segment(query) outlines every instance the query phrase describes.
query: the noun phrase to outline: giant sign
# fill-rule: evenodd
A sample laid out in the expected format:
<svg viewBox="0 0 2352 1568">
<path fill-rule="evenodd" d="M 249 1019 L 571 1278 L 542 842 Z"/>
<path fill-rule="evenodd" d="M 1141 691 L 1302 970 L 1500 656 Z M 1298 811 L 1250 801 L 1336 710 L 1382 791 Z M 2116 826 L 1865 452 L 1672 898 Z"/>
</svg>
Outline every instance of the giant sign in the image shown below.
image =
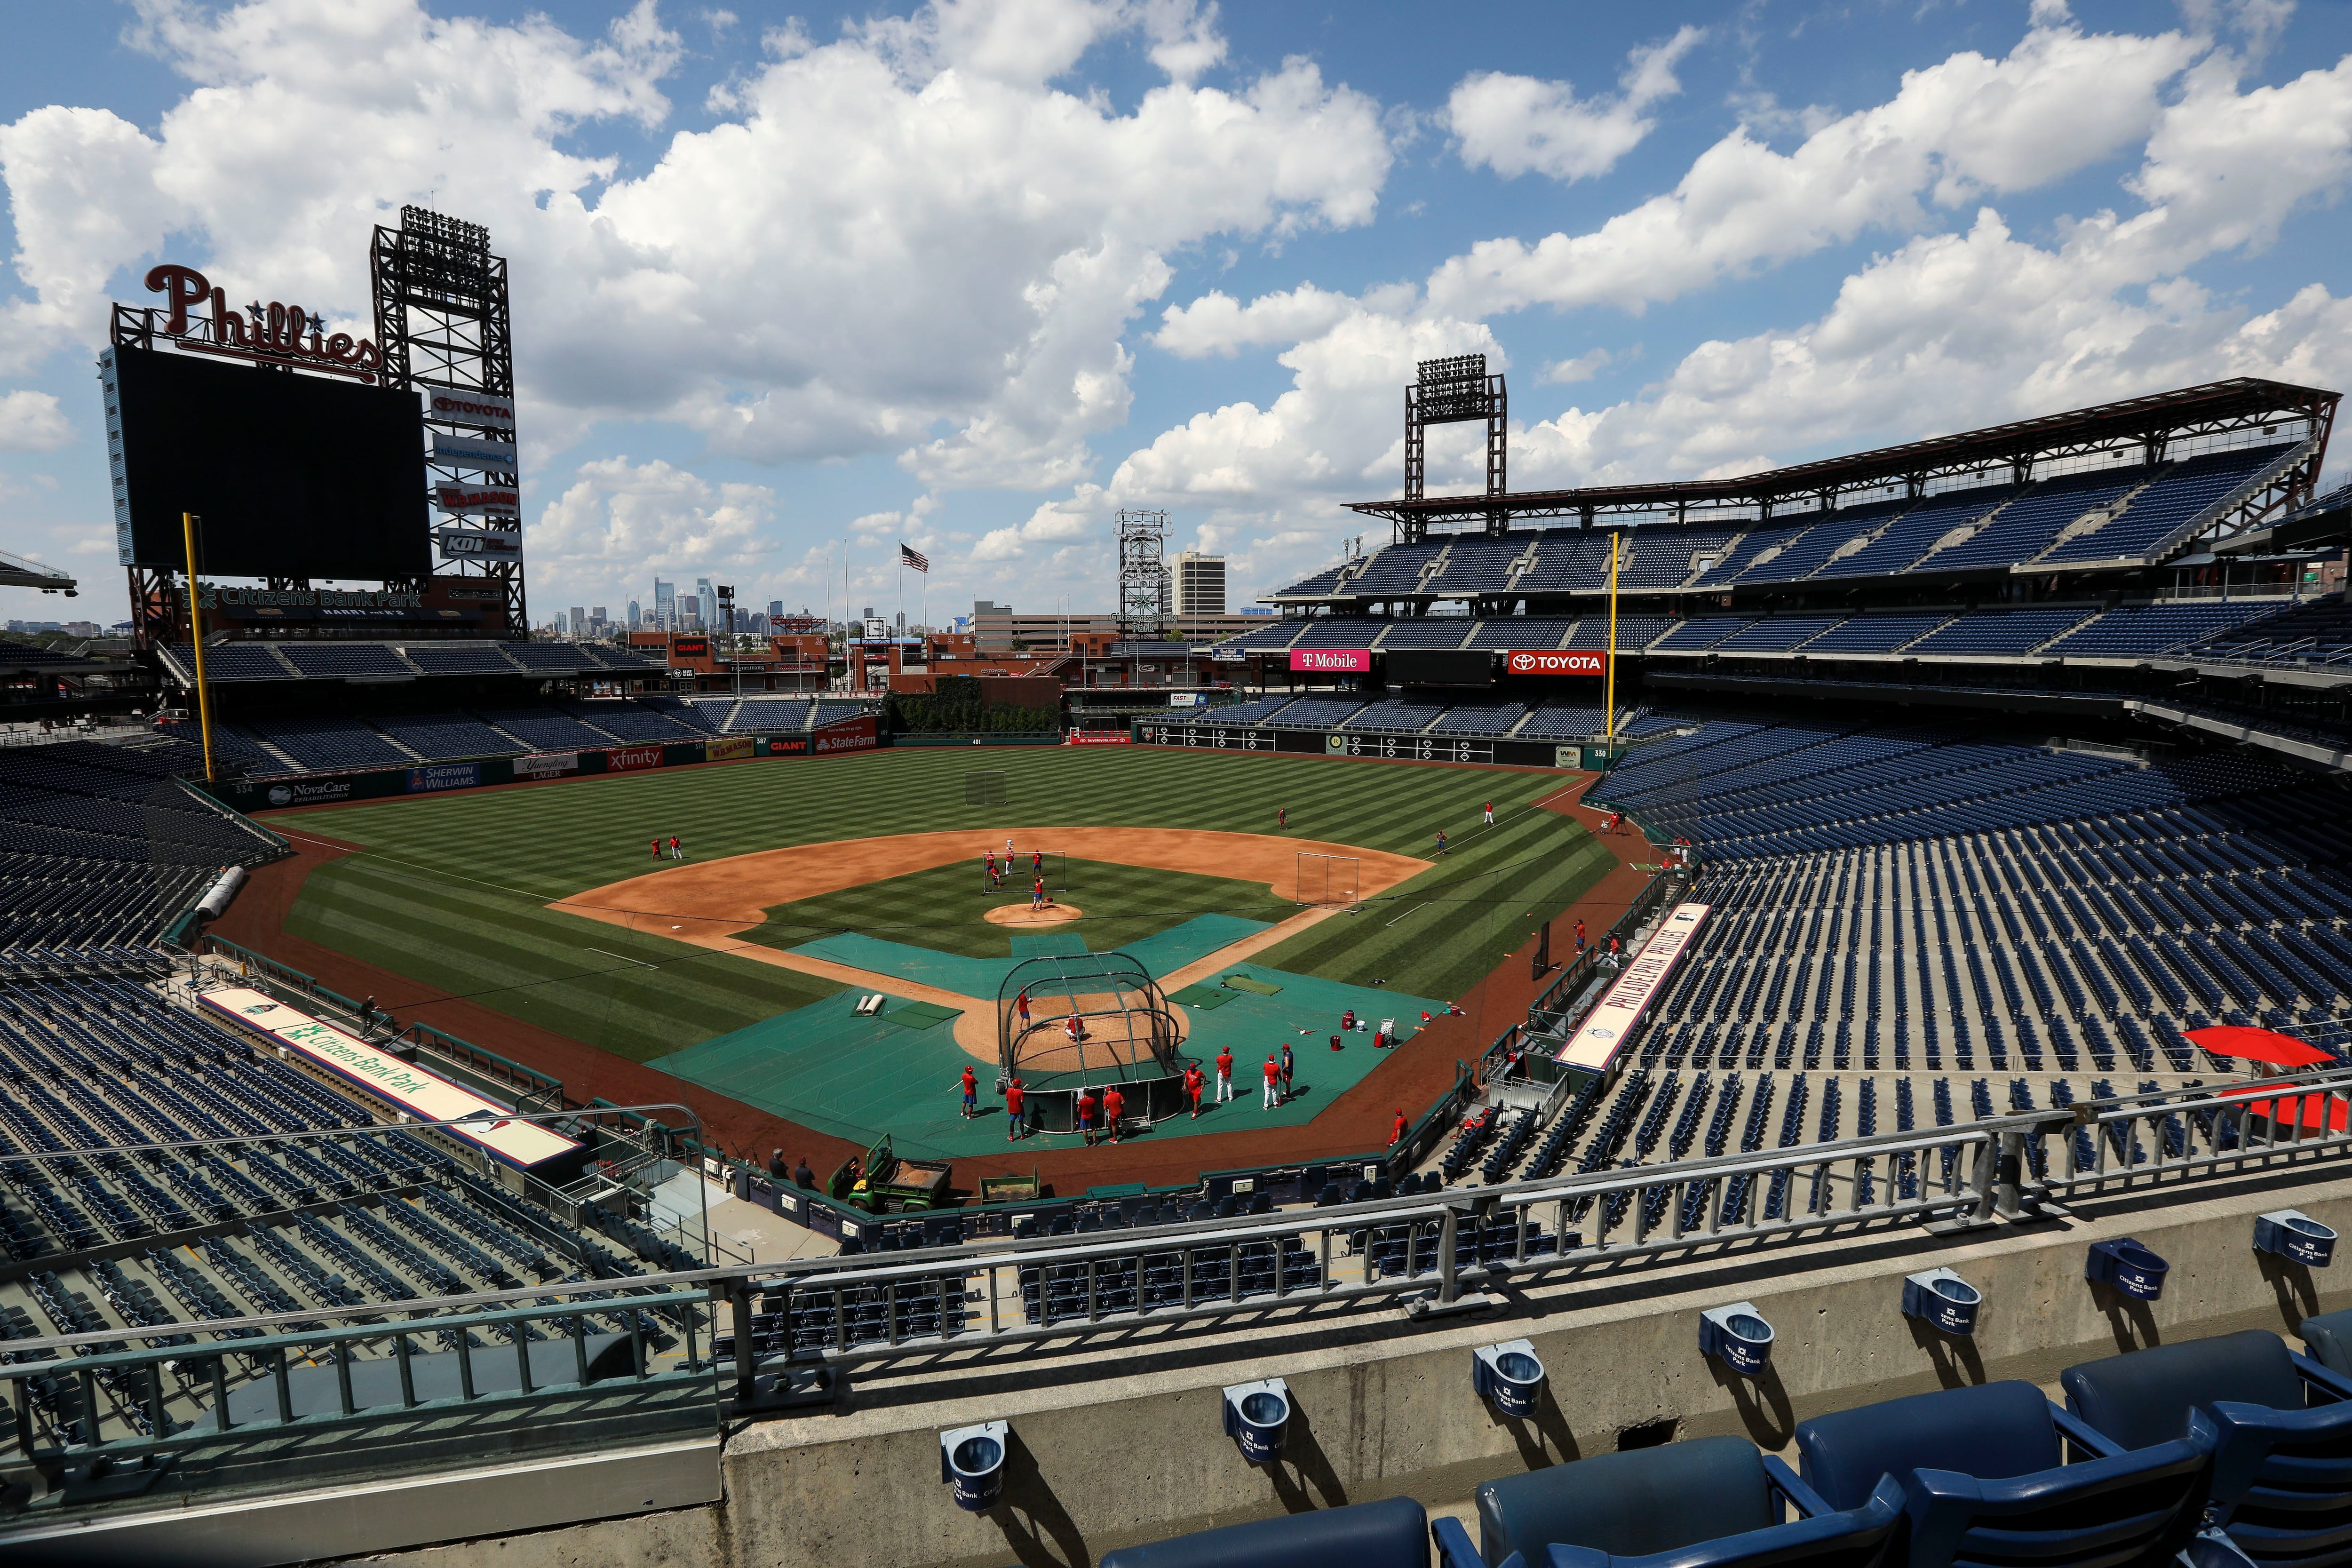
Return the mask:
<svg viewBox="0 0 2352 1568">
<path fill-rule="evenodd" d="M 466 1121 L 468 1125 L 441 1129 L 508 1164 L 525 1170 L 577 1152 L 579 1143 L 535 1123 L 512 1120 L 510 1110 L 255 990 L 230 986 L 201 995 L 201 1004 L 236 1026 L 266 1037 L 419 1120 L 440 1122 Z"/>
<path fill-rule="evenodd" d="M 1510 674 L 1549 676 L 1577 675 L 1600 676 L 1605 674 L 1605 655 L 1591 651 L 1514 650 L 1508 653 L 1507 667 Z"/>
<path fill-rule="evenodd" d="M 1559 1064 L 1589 1073 L 1605 1072 L 1692 940 L 1710 906 L 1687 903 L 1675 906 L 1635 954 L 1556 1058 Z"/>
<path fill-rule="evenodd" d="M 1289 651 L 1289 668 L 1293 671 L 1316 672 L 1368 673 L 1371 668 L 1370 648 L 1295 648 Z"/>
</svg>

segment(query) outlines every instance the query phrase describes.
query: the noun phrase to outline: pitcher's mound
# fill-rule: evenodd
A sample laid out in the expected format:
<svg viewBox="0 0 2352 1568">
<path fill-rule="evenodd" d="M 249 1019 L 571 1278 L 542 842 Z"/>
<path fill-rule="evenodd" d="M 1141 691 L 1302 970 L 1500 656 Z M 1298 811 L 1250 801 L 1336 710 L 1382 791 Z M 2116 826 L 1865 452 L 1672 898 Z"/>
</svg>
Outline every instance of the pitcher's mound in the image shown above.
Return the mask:
<svg viewBox="0 0 2352 1568">
<path fill-rule="evenodd" d="M 986 911 L 985 919 L 991 923 L 1005 926 L 1034 928 L 1065 923 L 1076 920 L 1084 913 L 1078 907 L 1066 903 L 1055 903 L 1035 910 L 1027 905 L 1008 905 L 992 908 Z"/>
</svg>

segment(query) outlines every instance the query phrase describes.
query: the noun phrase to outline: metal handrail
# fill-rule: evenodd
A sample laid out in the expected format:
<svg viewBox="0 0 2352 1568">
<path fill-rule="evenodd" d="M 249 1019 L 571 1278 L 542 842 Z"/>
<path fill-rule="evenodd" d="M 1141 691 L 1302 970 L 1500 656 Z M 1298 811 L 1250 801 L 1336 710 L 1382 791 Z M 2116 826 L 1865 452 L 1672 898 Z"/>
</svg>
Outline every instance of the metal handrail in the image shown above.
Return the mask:
<svg viewBox="0 0 2352 1568">
<path fill-rule="evenodd" d="M 1500 1274 L 1539 1276 L 1589 1264 L 1841 1226 L 1949 1221 L 1957 1230 L 2056 1206 L 2060 1199 L 2137 1180 L 2238 1174 L 2305 1157 L 2352 1152 L 2352 1134 L 2336 1124 L 2352 1102 L 2352 1067 L 2184 1095 L 2144 1094 L 1918 1131 L 1297 1211 L 1127 1229 L 1098 1238 L 1045 1237 L 926 1249 L 881 1263 L 859 1257 L 750 1264 L 107 1331 L 6 1342 L 16 1357 L 175 1336 L 279 1331 L 318 1344 L 357 1331 L 298 1328 L 332 1319 L 366 1321 L 365 1339 L 439 1331 L 455 1320 L 401 1314 L 514 1308 L 518 1321 L 562 1321 L 589 1311 L 645 1310 L 693 1291 L 732 1310 L 734 1373 L 740 1400 L 764 1367 L 882 1361 L 966 1349 L 1126 1331 L 1141 1323 L 1203 1321 L 1288 1307 L 1404 1298 L 1444 1308 Z M 115 1363 L 89 1357 L 0 1364 L 21 1405 L 25 1381 Z M 254 1341 L 220 1340 L 112 1354 L 184 1362 L 243 1353 Z M 782 1349 L 760 1349 L 761 1300 L 781 1307 Z M 794 1343 L 794 1310 L 821 1314 L 826 1344 Z M 2259 1100 L 2293 1104 L 2293 1116 L 2254 1113 Z M 96 1150 L 10 1159 L 88 1157 Z"/>
</svg>

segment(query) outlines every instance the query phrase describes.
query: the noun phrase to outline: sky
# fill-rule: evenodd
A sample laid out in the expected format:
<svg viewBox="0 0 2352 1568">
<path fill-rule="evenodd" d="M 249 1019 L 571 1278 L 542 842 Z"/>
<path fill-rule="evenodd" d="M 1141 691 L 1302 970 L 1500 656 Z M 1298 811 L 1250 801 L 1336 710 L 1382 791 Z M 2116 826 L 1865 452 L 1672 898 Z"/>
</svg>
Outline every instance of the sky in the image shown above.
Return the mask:
<svg viewBox="0 0 2352 1568">
<path fill-rule="evenodd" d="M 2352 4 L 2081 4 L 1409 5 L 1045 0 L 846 6 L 385 0 L 89 0 L 17 14 L 0 68 L 0 545 L 77 574 L 79 600 L 0 591 L 8 617 L 123 616 L 95 366 L 111 300 L 152 302 L 142 279 L 162 260 L 201 267 L 234 298 L 294 300 L 364 336 L 370 230 L 415 202 L 485 225 L 511 269 L 530 612 L 652 600 L 652 579 L 732 581 L 745 605 L 950 616 L 987 597 L 1028 612 L 1115 607 L 1114 512 L 1164 508 L 1172 548 L 1225 554 L 1237 605 L 1387 536 L 1344 504 L 1402 491 L 1403 388 L 1420 358 L 1477 352 L 1509 376 L 1514 489 L 1733 474 L 2232 375 L 2352 384 Z M 1431 489 L 1480 487 L 1478 426 L 1432 432 Z M 896 565 L 902 541 L 929 557 L 927 578 Z"/>
</svg>

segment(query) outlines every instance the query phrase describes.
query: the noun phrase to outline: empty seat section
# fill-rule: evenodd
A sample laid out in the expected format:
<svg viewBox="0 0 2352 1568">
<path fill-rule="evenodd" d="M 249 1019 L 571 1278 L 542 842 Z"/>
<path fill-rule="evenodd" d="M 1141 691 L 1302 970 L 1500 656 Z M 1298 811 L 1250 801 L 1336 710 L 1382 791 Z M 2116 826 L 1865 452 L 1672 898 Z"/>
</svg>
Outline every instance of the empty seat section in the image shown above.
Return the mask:
<svg viewBox="0 0 2352 1568">
<path fill-rule="evenodd" d="M 309 769 L 354 768 L 404 764 L 415 759 L 363 723 L 352 720 L 320 718 L 311 719 L 287 718 L 251 721 L 255 732 Z"/>
<path fill-rule="evenodd" d="M 2032 558 L 2049 546 L 2062 531 L 2087 512 L 2104 508 L 2147 478 L 2147 469 L 2136 468 L 2124 471 L 2074 475 L 2028 486 L 1997 511 L 1970 537 L 1939 549 L 1916 564 L 1914 570 L 1941 572 L 2007 567 Z"/>
<path fill-rule="evenodd" d="M 1475 648 L 1542 650 L 1560 647 L 1562 640 L 1577 630 L 1580 621 L 1574 617 L 1514 616 L 1481 620 L 1465 646 Z"/>
<path fill-rule="evenodd" d="M 290 642 L 279 646 L 280 653 L 307 677 L 380 677 L 412 678 L 415 672 L 389 645 L 363 643 Z"/>
<path fill-rule="evenodd" d="M 1960 616 L 1905 648 L 1906 654 L 1923 656 L 2018 656 L 2032 653 L 2095 614 L 2089 607 L 1988 612 Z"/>
<path fill-rule="evenodd" d="M 811 705 L 807 701 L 782 699 L 746 699 L 729 722 L 729 729 L 739 731 L 797 731 L 804 727 Z"/>
<path fill-rule="evenodd" d="M 511 710 L 486 710 L 478 714 L 481 720 L 531 748 L 553 751 L 600 749 L 609 743 L 606 738 L 567 712 L 552 708 Z"/>
<path fill-rule="evenodd" d="M 528 744 L 509 738 L 468 714 L 447 712 L 415 715 L 383 716 L 378 721 L 385 732 L 424 757 L 447 759 L 517 754 L 533 749 Z"/>
<path fill-rule="evenodd" d="M 1383 651 L 1401 648 L 1455 649 L 1463 647 L 1475 624 L 1466 617 L 1437 616 L 1403 618 L 1391 623 L 1380 636 L 1378 646 Z"/>
<path fill-rule="evenodd" d="M 491 643 L 416 643 L 403 645 L 399 650 L 408 662 L 427 674 L 515 674 L 519 666 Z"/>
<path fill-rule="evenodd" d="M 2207 520 L 2212 510 L 2294 449 L 2284 444 L 2201 455 L 2168 466 L 2102 525 L 2060 542 L 2039 558 L 2042 563 L 2137 559 L 2168 544 L 2178 533 Z"/>
</svg>

